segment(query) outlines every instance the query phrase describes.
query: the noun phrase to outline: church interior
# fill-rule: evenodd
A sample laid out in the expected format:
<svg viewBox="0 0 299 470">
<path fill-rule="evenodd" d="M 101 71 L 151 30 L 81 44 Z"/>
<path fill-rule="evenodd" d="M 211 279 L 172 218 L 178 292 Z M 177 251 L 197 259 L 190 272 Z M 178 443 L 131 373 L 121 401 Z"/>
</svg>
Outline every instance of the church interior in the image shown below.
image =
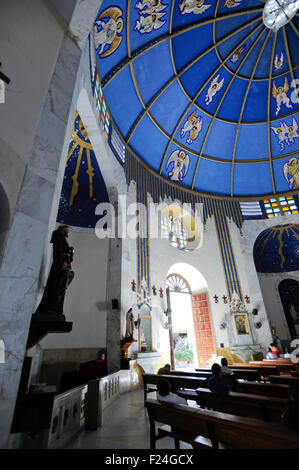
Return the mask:
<svg viewBox="0 0 299 470">
<path fill-rule="evenodd" d="M 0 9 L 0 448 L 5 449 L 238 449 L 299 449 L 299 42 L 299 0 L 18 0 L 3 0 Z M 210 389 L 214 377 L 231 387 L 225 394 Z M 168 384 L 173 403 L 163 403 L 161 383 Z M 285 419 L 290 400 L 292 404 L 292 426 Z M 219 363 L 219 377 L 211 366 Z M 223 357 L 230 372 L 224 374 Z"/>
</svg>

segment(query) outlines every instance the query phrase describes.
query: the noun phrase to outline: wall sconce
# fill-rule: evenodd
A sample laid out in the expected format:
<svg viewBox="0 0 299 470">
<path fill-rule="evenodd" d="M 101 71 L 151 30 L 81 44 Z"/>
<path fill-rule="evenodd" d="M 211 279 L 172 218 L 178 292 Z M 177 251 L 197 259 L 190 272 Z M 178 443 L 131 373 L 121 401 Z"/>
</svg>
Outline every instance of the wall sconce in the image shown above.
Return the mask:
<svg viewBox="0 0 299 470">
<path fill-rule="evenodd" d="M 262 324 L 262 323 L 263 322 L 259 321 L 255 323 L 255 327 L 258 329 L 261 328 Z"/>
<path fill-rule="evenodd" d="M 219 299 L 217 295 L 215 294 L 213 298 L 214 298 L 215 303 L 218 303 L 218 299 Z"/>
<path fill-rule="evenodd" d="M 255 307 L 252 311 L 253 316 L 254 315 L 257 315 L 258 313 L 258 311 Z"/>
<path fill-rule="evenodd" d="M 226 323 L 224 322 L 223 321 L 220 325 L 220 329 L 223 330 L 226 328 Z"/>
</svg>

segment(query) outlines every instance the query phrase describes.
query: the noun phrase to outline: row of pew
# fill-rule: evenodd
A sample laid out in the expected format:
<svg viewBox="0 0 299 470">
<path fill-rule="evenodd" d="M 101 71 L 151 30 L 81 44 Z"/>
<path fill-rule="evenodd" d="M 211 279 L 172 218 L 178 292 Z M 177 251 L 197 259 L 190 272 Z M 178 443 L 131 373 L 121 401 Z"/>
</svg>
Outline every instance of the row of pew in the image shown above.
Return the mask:
<svg viewBox="0 0 299 470">
<path fill-rule="evenodd" d="M 247 368 L 243 365 L 232 366 L 234 376 L 227 376 L 226 380 L 231 380 L 232 390 L 229 394 L 219 394 L 211 392 L 208 388 L 207 380 L 211 375 L 211 371 L 203 369 L 192 372 L 186 371 L 170 371 L 167 375 L 143 374 L 144 388 L 144 401 L 148 412 L 151 432 L 150 445 L 154 450 L 156 441 L 166 436 L 174 437 L 175 448 L 179 448 L 179 441 L 189 442 L 194 448 L 265 448 L 299 448 L 299 436 L 281 424 L 281 416 L 286 406 L 289 390 L 289 383 L 299 383 L 299 378 L 291 375 L 280 375 L 281 371 L 275 366 L 262 363 L 251 366 Z M 146 395 L 156 390 L 156 385 L 161 378 L 167 379 L 173 392 L 198 406 L 190 407 L 182 405 L 160 403 L 155 400 L 148 400 Z M 156 426 L 157 421 L 162 425 Z"/>
</svg>

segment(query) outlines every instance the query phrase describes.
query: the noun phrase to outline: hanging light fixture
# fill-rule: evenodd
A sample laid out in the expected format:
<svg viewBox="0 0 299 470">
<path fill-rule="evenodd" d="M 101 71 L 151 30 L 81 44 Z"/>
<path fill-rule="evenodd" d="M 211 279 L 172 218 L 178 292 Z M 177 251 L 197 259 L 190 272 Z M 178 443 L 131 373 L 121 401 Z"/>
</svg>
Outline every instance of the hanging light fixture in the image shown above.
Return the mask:
<svg viewBox="0 0 299 470">
<path fill-rule="evenodd" d="M 263 21 L 266 27 L 270 29 L 274 32 L 276 32 L 282 27 L 288 23 L 295 15 L 299 7 L 299 0 L 267 0 L 263 12 Z"/>
</svg>

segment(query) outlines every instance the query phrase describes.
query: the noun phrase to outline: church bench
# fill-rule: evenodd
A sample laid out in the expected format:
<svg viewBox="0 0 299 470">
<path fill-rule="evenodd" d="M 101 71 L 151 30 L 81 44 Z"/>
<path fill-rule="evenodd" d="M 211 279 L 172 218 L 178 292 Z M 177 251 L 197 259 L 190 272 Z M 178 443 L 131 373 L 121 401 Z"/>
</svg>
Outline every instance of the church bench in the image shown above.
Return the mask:
<svg viewBox="0 0 299 470">
<path fill-rule="evenodd" d="M 170 384 L 172 393 L 176 393 L 178 389 L 182 388 L 186 388 L 195 389 L 199 387 L 206 386 L 202 384 L 205 383 L 207 379 L 204 377 L 180 376 L 177 376 L 165 374 L 143 374 L 144 394 L 144 403 L 147 398 L 147 394 L 157 390 L 153 387 L 150 386 L 155 385 L 155 387 L 160 379 L 166 379 Z"/>
<path fill-rule="evenodd" d="M 283 385 L 298 384 L 299 386 L 299 377 L 287 376 L 281 375 L 283 376 L 271 376 L 270 374 L 269 378 L 270 382 L 274 384 L 285 384 Z"/>
<path fill-rule="evenodd" d="M 276 367 L 279 373 L 284 372 L 289 372 L 292 370 L 297 370 L 296 364 L 292 363 L 291 360 L 287 359 L 278 359 L 276 360 L 270 360 L 256 361 L 252 361 L 248 362 L 253 366 L 270 367 Z"/>
<path fill-rule="evenodd" d="M 214 393 L 208 389 L 198 388 L 196 391 L 196 396 L 185 391 L 178 391 L 178 395 L 188 400 L 195 400 L 200 407 L 237 415 L 239 416 L 250 417 L 267 421 L 280 423 L 282 412 L 284 411 L 286 404 L 286 398 L 268 397 L 261 395 L 249 394 L 234 392 L 230 392 L 227 394 Z"/>
<path fill-rule="evenodd" d="M 239 382 L 238 380 L 237 384 L 236 391 L 240 393 L 247 393 L 260 395 L 276 397 L 283 398 L 287 398 L 289 389 L 288 385 L 276 384 L 271 383 L 249 382 L 251 381 L 243 382 Z"/>
<path fill-rule="evenodd" d="M 201 372 L 194 371 L 196 372 L 188 371 L 183 371 L 177 370 L 169 371 L 166 375 L 186 376 L 195 377 L 200 377 L 209 378 L 212 374 L 211 370 L 207 370 L 207 369 L 204 371 L 199 371 Z"/>
<path fill-rule="evenodd" d="M 258 365 L 254 365 L 249 363 L 247 364 L 243 363 L 245 364 L 240 365 L 234 364 L 229 366 L 230 369 L 239 370 L 254 370 L 258 372 L 261 378 L 266 377 L 271 374 L 272 375 L 279 375 L 279 371 L 277 367 L 272 366 Z"/>
<path fill-rule="evenodd" d="M 282 425 L 274 423 L 266 423 L 260 420 L 232 415 L 215 411 L 197 409 L 183 405 L 161 403 L 155 400 L 147 400 L 145 404 L 147 409 L 150 423 L 150 448 L 155 449 L 156 441 L 167 435 L 174 438 L 176 443 L 176 448 L 179 448 L 179 441 L 189 442 L 195 448 L 210 448 L 217 449 L 221 447 L 233 448 L 264 449 L 299 449 L 299 435 L 295 434 Z M 166 424 L 171 428 L 167 431 L 163 432 L 164 427 L 158 429 L 156 434 L 156 423 Z"/>
<path fill-rule="evenodd" d="M 260 379 L 260 375 L 257 370 L 243 369 L 242 370 L 236 369 L 232 369 L 232 372 L 234 372 L 235 378 L 238 379 L 248 380 L 255 381 L 255 380 L 259 381 Z M 211 370 L 199 371 L 196 368 L 196 372 L 180 371 L 178 370 L 170 371 L 166 374 L 173 375 L 182 376 L 199 377 L 203 377 L 208 378 L 212 376 L 212 374 Z"/>
</svg>

